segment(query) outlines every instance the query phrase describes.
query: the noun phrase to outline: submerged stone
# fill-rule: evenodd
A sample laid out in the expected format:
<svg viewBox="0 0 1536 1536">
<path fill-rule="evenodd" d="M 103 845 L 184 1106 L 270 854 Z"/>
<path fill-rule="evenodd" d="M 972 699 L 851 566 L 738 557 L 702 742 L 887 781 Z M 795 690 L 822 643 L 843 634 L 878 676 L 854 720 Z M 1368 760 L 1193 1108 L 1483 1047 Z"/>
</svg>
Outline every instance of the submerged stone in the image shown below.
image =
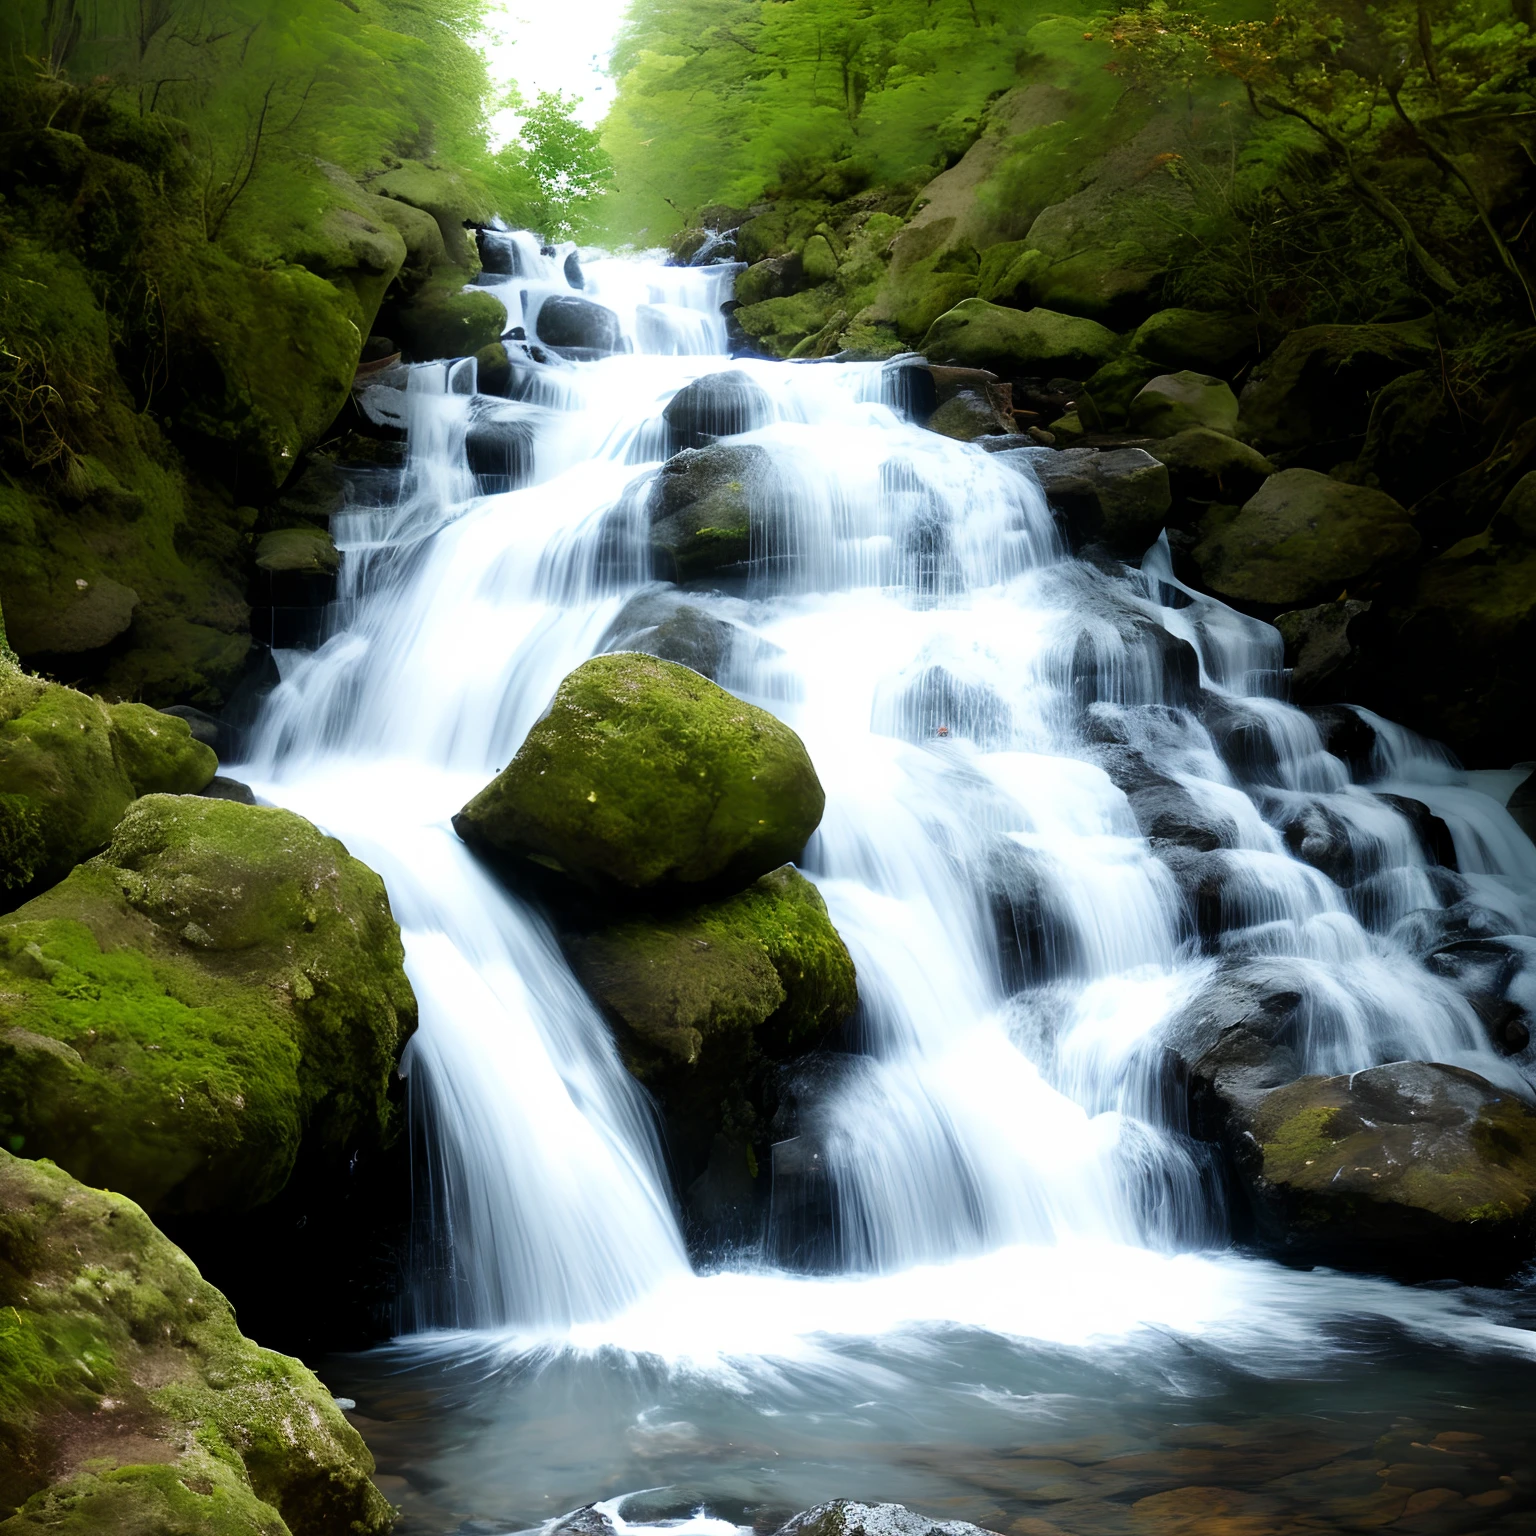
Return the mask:
<svg viewBox="0 0 1536 1536">
<path fill-rule="evenodd" d="M 797 856 L 820 821 L 825 796 L 799 736 L 767 712 L 740 700 L 685 666 L 636 653 L 617 653 L 592 658 L 563 680 L 547 714 L 535 725 L 510 765 L 465 806 L 453 822 L 461 837 L 480 852 L 507 858 L 524 875 L 553 874 L 561 886 L 626 898 L 644 891 L 679 899 L 735 889 Z"/>
</svg>

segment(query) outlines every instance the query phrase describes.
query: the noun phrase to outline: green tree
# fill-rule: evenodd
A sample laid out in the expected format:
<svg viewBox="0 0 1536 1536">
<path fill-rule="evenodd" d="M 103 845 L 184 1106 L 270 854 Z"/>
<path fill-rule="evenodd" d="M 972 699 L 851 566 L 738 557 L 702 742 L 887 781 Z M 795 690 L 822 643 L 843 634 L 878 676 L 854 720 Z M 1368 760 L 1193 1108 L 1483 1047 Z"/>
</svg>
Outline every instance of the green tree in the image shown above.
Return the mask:
<svg viewBox="0 0 1536 1536">
<path fill-rule="evenodd" d="M 613 177 L 613 160 L 603 148 L 598 132 L 583 125 L 574 115 L 582 99 L 542 90 L 526 112 L 516 141 L 497 157 L 504 184 L 515 189 L 512 204 L 503 211 L 508 218 L 537 230 L 550 240 L 570 239 L 586 230 L 594 202 L 610 187 Z M 521 105 L 514 99 L 508 105 Z"/>
</svg>

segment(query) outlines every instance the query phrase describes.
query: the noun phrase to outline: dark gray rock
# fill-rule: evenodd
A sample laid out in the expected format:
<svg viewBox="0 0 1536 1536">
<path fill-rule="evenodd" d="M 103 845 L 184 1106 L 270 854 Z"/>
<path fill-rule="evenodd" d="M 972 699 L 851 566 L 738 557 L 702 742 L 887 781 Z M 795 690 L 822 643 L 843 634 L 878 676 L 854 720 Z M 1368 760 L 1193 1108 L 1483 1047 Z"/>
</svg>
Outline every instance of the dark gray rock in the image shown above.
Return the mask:
<svg viewBox="0 0 1536 1536">
<path fill-rule="evenodd" d="M 795 1516 L 781 1527 L 775 1536 L 991 1536 L 983 1528 L 961 1521 L 930 1518 L 899 1504 L 867 1504 L 840 1498 Z"/>
<path fill-rule="evenodd" d="M 573 295 L 556 295 L 545 300 L 539 309 L 535 328 L 540 341 L 566 355 L 585 356 L 607 356 L 622 348 L 622 332 L 617 315 L 606 307 Z"/>
<path fill-rule="evenodd" d="M 705 447 L 716 438 L 751 431 L 772 419 L 772 404 L 766 392 L 742 370 L 727 370 L 699 378 L 678 392 L 663 412 L 672 451 Z"/>
<path fill-rule="evenodd" d="M 778 483 L 769 454 L 757 445 L 714 445 L 706 448 L 685 450 L 669 459 L 657 474 L 647 498 L 653 564 L 657 576 L 682 583 L 701 579 L 728 567 L 744 564 L 751 556 L 753 511 L 774 495 Z"/>
</svg>

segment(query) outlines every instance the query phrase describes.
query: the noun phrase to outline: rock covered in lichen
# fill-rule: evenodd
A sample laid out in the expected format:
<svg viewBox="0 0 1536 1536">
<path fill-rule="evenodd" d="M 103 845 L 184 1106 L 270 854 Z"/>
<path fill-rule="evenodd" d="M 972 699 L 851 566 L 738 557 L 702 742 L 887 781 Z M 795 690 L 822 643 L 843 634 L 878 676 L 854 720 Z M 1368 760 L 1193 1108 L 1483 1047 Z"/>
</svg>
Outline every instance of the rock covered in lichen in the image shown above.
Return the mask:
<svg viewBox="0 0 1536 1536">
<path fill-rule="evenodd" d="M 370 1481 L 373 1459 L 319 1381 L 298 1361 L 260 1348 L 240 1334 L 228 1303 L 130 1199 L 81 1185 L 56 1166 L 20 1160 L 0 1149 L 0 1510 L 18 1512 L 0 1522 L 2 1536 L 101 1536 L 101 1532 L 193 1536 L 369 1536 L 389 1530 L 393 1512 Z"/>
<path fill-rule="evenodd" d="M 414 1024 L 415 1004 L 401 966 L 403 951 L 381 880 L 333 840 L 290 811 L 189 796 L 152 795 L 137 801 L 119 823 L 105 852 L 0 922 L 0 1139 L 14 1150 L 51 1158 L 85 1181 L 117 1188 L 153 1211 L 189 1213 L 250 1208 L 278 1193 L 290 1176 L 303 1137 L 316 1147 L 377 1146 L 395 1132 L 391 1083 L 399 1053 Z"/>
<path fill-rule="evenodd" d="M 519 872 L 553 874 L 564 887 L 629 898 L 642 891 L 673 899 L 696 899 L 734 890 L 797 856 L 820 821 L 825 796 L 800 737 L 769 713 L 742 701 L 688 668 L 647 655 L 616 652 L 587 661 L 562 681 L 548 712 L 533 728 L 512 762 L 454 818 L 455 829 L 473 848 L 505 859 Z"/>
<path fill-rule="evenodd" d="M 931 1518 L 900 1504 L 886 1503 L 871 1504 L 847 1499 L 835 1499 L 794 1516 L 779 1529 L 775 1536 L 989 1536 L 985 1529 L 967 1522 Z"/>
<path fill-rule="evenodd" d="M 189 721 L 142 704 L 124 703 L 107 707 L 117 754 L 136 795 L 159 794 L 196 794 L 205 789 L 217 773 L 218 757 L 211 747 L 194 738 Z"/>
</svg>

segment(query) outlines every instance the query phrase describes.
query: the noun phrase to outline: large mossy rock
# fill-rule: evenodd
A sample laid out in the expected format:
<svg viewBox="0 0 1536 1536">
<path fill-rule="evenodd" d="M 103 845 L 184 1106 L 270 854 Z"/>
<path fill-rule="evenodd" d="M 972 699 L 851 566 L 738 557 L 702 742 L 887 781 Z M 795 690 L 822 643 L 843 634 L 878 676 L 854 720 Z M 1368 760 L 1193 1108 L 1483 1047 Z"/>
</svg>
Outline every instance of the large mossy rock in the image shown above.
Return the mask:
<svg viewBox="0 0 1536 1536">
<path fill-rule="evenodd" d="M 1438 356 L 1434 326 L 1425 320 L 1387 324 L 1309 326 L 1290 334 L 1255 370 L 1241 394 L 1239 435 L 1267 453 L 1301 451 L 1340 443 L 1366 433 L 1372 396 L 1394 378 L 1433 363 Z"/>
<path fill-rule="evenodd" d="M 409 362 L 474 356 L 498 341 L 507 325 L 507 312 L 502 302 L 484 289 L 466 288 L 466 273 L 451 265 L 436 271 L 388 317 Z"/>
<path fill-rule="evenodd" d="M 1183 502 L 1221 502 L 1230 505 L 1246 503 L 1277 468 L 1258 451 L 1222 432 L 1206 427 L 1192 427 L 1150 444 L 1147 451 L 1168 468 L 1174 499 Z"/>
<path fill-rule="evenodd" d="M 659 578 L 683 583 L 705 579 L 718 571 L 743 564 L 751 558 L 753 510 L 761 511 L 775 495 L 779 485 L 769 452 L 754 444 L 718 444 L 706 448 L 686 449 L 667 460 L 656 475 L 646 501 L 653 569 Z"/>
<path fill-rule="evenodd" d="M 1192 370 L 1228 378 L 1259 352 L 1260 340 L 1255 321 L 1236 316 L 1178 308 L 1160 310 L 1145 320 L 1131 338 L 1130 347 L 1136 353 L 1171 370 Z"/>
<path fill-rule="evenodd" d="M 455 829 L 476 850 L 509 860 L 513 869 L 532 877 L 541 870 L 567 886 L 625 898 L 641 892 L 692 899 L 735 889 L 797 857 L 823 815 L 824 795 L 806 750 L 796 734 L 770 714 L 731 695 L 688 668 L 637 652 L 593 657 L 563 680 L 546 715 L 534 726 L 512 762 L 454 818 Z"/>
<path fill-rule="evenodd" d="M 1171 437 L 1188 430 L 1203 428 L 1230 435 L 1235 432 L 1238 420 L 1238 400 L 1226 382 L 1213 376 L 1186 370 L 1154 377 L 1130 400 L 1127 417 L 1131 430 L 1162 438 Z"/>
<path fill-rule="evenodd" d="M 1263 1247 L 1290 1261 L 1387 1272 L 1407 1278 L 1501 1279 L 1527 1261 L 1536 1245 L 1536 1110 L 1468 1070 L 1442 1065 L 1407 1061 L 1337 1077 L 1304 1077 L 1264 1094 L 1229 1127 L 1228 1139 L 1252 1206 L 1255 1234 Z"/>
<path fill-rule="evenodd" d="M 289 1179 L 301 1147 L 374 1149 L 395 1135 L 397 1114 L 392 1085 L 401 1048 L 414 1025 L 415 1002 L 402 968 L 403 949 L 381 880 L 332 839 L 292 812 L 193 796 L 151 795 L 134 803 L 118 825 L 105 852 L 0 922 L 0 1141 L 29 1156 L 50 1158 L 86 1182 L 119 1189 L 152 1211 L 182 1214 L 249 1209 L 275 1196 Z"/>
<path fill-rule="evenodd" d="M 1420 540 L 1407 511 L 1383 492 L 1342 482 L 1312 470 L 1290 469 L 1271 476 L 1240 510 L 1214 507 L 1203 524 L 1193 557 L 1205 588 L 1240 605 L 1277 609 L 1301 608 L 1337 598 L 1343 590 L 1377 578 L 1417 553 Z"/>
<path fill-rule="evenodd" d="M 152 794 L 195 794 L 205 789 L 218 771 L 218 756 L 210 747 L 195 739 L 188 721 L 141 704 L 123 703 L 106 707 L 119 760 L 137 796 Z"/>
<path fill-rule="evenodd" d="M 19 1160 L 0 1149 L 0 1513 L 0 1536 L 370 1536 L 390 1530 L 393 1511 L 372 1483 L 373 1459 L 320 1382 L 300 1361 L 261 1349 L 240 1333 L 229 1304 L 132 1201 L 86 1186 L 51 1164 Z"/>
<path fill-rule="evenodd" d="M 1094 321 L 1038 308 L 1022 312 L 977 299 L 967 299 L 934 320 L 918 349 L 933 362 L 985 368 L 1007 378 L 1018 376 L 1087 378 L 1121 352 L 1123 343 L 1113 331 Z"/>
</svg>

